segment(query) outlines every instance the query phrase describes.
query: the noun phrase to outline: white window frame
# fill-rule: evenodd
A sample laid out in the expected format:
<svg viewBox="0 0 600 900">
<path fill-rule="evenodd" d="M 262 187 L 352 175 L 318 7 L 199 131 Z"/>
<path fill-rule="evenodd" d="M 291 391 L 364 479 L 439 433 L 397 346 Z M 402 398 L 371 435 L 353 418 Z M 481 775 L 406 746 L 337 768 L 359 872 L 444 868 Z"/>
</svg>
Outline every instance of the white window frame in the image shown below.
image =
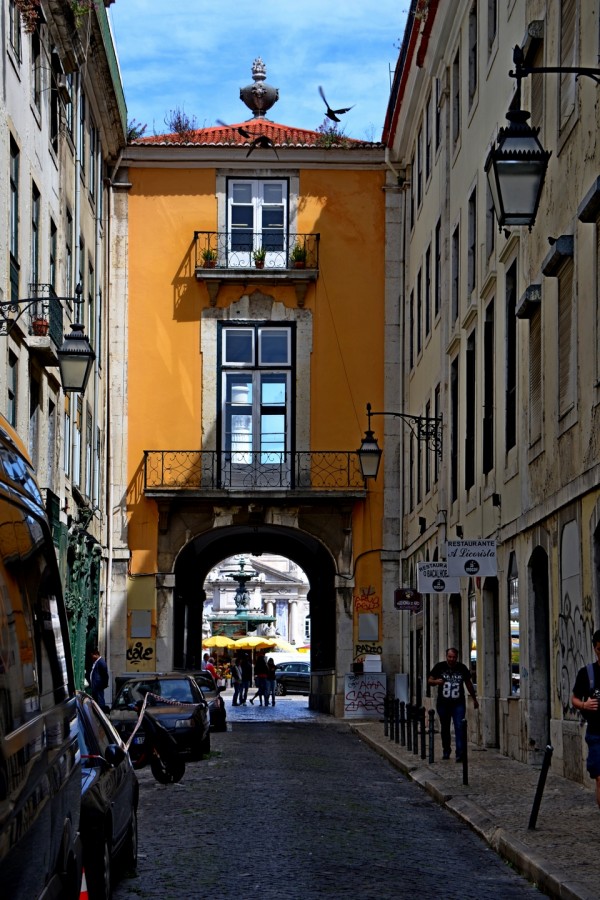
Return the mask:
<svg viewBox="0 0 600 900">
<path fill-rule="evenodd" d="M 230 178 L 227 183 L 227 241 L 228 267 L 251 267 L 253 263 L 253 252 L 263 246 L 262 234 L 268 230 L 263 224 L 263 214 L 268 207 L 281 207 L 282 212 L 281 229 L 281 239 L 276 241 L 277 247 L 273 252 L 268 252 L 268 240 L 265 261 L 265 268 L 287 268 L 289 254 L 287 248 L 289 221 L 289 187 L 287 179 L 255 178 Z M 234 209 L 248 205 L 252 212 L 251 219 L 251 240 L 246 242 L 247 249 L 237 249 L 235 240 Z M 272 186 L 281 186 L 281 204 L 269 203 L 265 195 L 265 189 Z M 234 202 L 234 190 L 239 187 L 250 188 L 250 199 L 248 203 Z M 275 232 L 278 228 L 277 224 L 271 224 L 270 230 Z M 247 232 L 248 228 L 239 228 Z"/>
</svg>

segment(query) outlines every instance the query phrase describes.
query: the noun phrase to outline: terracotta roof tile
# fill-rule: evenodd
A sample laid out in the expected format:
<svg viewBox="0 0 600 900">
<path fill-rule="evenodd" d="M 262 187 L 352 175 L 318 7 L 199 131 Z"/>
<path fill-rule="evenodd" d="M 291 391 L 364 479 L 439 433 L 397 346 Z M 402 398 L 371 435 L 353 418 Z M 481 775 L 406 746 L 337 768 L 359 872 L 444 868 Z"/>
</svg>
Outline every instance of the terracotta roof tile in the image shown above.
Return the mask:
<svg viewBox="0 0 600 900">
<path fill-rule="evenodd" d="M 165 145 L 169 144 L 215 146 L 230 146 L 249 147 L 253 139 L 245 136 L 239 132 L 240 127 L 256 137 L 260 135 L 266 136 L 278 147 L 288 146 L 301 147 L 323 147 L 323 135 L 317 131 L 297 128 L 273 122 L 263 118 L 242 122 L 229 125 L 221 125 L 193 130 L 183 135 L 176 133 L 144 137 L 132 142 L 133 145 Z M 355 148 L 373 146 L 372 142 L 350 138 L 343 135 L 339 146 Z"/>
</svg>

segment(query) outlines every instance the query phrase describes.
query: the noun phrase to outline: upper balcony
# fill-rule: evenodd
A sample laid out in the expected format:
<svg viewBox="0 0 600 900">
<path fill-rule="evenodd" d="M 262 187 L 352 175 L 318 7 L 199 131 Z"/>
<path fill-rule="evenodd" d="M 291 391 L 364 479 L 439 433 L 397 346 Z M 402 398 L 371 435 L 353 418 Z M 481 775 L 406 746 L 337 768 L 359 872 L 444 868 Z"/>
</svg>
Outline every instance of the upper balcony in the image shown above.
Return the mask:
<svg viewBox="0 0 600 900">
<path fill-rule="evenodd" d="M 37 357 L 41 365 L 52 367 L 58 365 L 57 351 L 61 347 L 64 337 L 64 310 L 67 305 L 72 304 L 72 298 L 57 297 L 52 284 L 30 283 L 28 296 L 14 301 L 8 300 L 0 303 L 0 336 L 9 334 L 14 329 L 18 329 L 26 340 L 30 354 Z"/>
<path fill-rule="evenodd" d="M 331 498 L 331 494 L 355 498 L 364 497 L 366 488 L 356 451 L 213 451 L 193 450 L 149 450 L 144 452 L 144 494 L 154 498 L 221 498 L 228 496 L 257 496 L 288 499 Z"/>
<path fill-rule="evenodd" d="M 309 283 L 317 280 L 319 273 L 319 250 L 320 234 L 290 233 L 272 230 L 255 233 L 244 229 L 224 232 L 194 231 L 195 257 L 195 272 L 197 280 L 205 282 L 212 307 L 216 305 L 219 289 L 223 282 L 242 284 L 256 282 L 291 285 L 295 288 L 298 305 L 303 307 Z"/>
</svg>

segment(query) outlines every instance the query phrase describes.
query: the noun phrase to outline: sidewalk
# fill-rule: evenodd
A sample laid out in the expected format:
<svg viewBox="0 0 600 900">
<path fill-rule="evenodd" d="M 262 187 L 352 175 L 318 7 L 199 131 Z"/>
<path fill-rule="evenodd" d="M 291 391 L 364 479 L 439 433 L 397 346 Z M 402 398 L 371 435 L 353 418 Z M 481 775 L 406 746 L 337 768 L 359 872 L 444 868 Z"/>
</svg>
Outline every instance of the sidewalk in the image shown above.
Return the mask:
<svg viewBox="0 0 600 900">
<path fill-rule="evenodd" d="M 436 734 L 435 763 L 431 764 L 384 736 L 383 722 L 349 722 L 352 729 L 377 751 L 386 757 L 406 775 L 419 784 L 438 802 L 460 817 L 497 852 L 549 896 L 563 900 L 597 900 L 600 896 L 600 858 L 598 836 L 600 816 L 593 791 L 549 771 L 535 830 L 527 830 L 541 770 L 508 758 L 493 750 L 485 750 L 469 745 L 468 764 L 468 786 L 463 785 L 463 767 L 454 760 L 442 761 L 441 745 Z"/>
</svg>

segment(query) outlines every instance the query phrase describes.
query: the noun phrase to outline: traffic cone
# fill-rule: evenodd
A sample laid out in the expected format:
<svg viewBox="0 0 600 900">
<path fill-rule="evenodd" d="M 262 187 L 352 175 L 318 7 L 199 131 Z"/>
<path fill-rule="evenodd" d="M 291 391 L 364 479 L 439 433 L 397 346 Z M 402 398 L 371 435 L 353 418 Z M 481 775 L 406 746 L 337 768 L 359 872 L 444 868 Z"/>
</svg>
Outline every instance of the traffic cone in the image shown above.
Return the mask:
<svg viewBox="0 0 600 900">
<path fill-rule="evenodd" d="M 80 900 L 88 900 L 89 895 L 88 894 L 87 883 L 86 881 L 85 870 L 82 870 L 82 879 L 80 893 Z"/>
</svg>

